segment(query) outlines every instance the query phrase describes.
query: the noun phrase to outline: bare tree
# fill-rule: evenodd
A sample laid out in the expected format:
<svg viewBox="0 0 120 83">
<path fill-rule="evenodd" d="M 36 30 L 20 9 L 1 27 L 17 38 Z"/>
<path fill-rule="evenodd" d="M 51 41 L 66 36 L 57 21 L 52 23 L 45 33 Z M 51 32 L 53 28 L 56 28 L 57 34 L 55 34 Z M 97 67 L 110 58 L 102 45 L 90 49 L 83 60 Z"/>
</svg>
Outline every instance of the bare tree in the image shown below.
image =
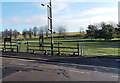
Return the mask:
<svg viewBox="0 0 120 83">
<path fill-rule="evenodd" d="M 60 36 L 64 36 L 64 38 L 66 34 L 66 30 L 65 26 L 59 26 L 57 27 L 59 35 Z"/>
<path fill-rule="evenodd" d="M 28 35 L 30 39 L 32 39 L 32 35 L 33 33 L 31 27 L 28 32 Z"/>
<path fill-rule="evenodd" d="M 16 40 L 17 38 L 20 33 L 15 29 L 13 32 L 13 35 Z"/>
<path fill-rule="evenodd" d="M 83 29 L 84 28 L 80 27 L 80 35 L 82 35 Z"/>
<path fill-rule="evenodd" d="M 48 26 L 44 26 L 45 30 L 44 28 L 45 31 L 46 37 L 47 39 L 49 34 L 48 27 Z"/>
<path fill-rule="evenodd" d="M 34 37 L 36 37 L 38 32 L 38 28 L 36 27 L 33 28 L 33 33 Z"/>
<path fill-rule="evenodd" d="M 42 26 L 41 26 L 38 31 L 40 31 L 38 33 L 40 38 L 41 35 L 42 37 L 43 35 L 43 31 L 44 27 Z"/>
<path fill-rule="evenodd" d="M 80 38 L 83 38 L 84 36 L 84 31 L 83 27 L 80 27 Z"/>
<path fill-rule="evenodd" d="M 28 35 L 27 31 L 28 33 L 27 29 L 24 29 L 22 33 L 22 34 L 25 40 L 27 37 L 27 33 Z"/>
<path fill-rule="evenodd" d="M 12 38 L 13 34 L 13 30 L 11 29 L 10 28 L 8 35 L 9 33 L 9 37 Z"/>
<path fill-rule="evenodd" d="M 3 35 L 6 39 L 7 38 L 9 34 L 7 33 L 9 33 L 8 29 L 5 29 L 3 33 Z"/>
<path fill-rule="evenodd" d="M 3 40 L 4 37 L 4 31 L 1 32 L 2 38 Z"/>
</svg>

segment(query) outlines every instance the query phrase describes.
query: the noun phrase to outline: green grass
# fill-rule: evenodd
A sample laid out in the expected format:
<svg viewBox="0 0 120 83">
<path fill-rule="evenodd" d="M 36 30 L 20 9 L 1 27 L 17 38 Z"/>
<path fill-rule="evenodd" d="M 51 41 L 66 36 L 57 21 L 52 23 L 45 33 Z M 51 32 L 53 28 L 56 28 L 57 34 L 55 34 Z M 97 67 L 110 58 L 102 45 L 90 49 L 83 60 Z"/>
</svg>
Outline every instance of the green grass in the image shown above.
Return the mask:
<svg viewBox="0 0 120 83">
<path fill-rule="evenodd" d="M 63 43 L 59 46 L 64 47 L 77 47 L 77 43 L 80 43 L 78 44 L 83 45 L 84 51 L 84 55 L 87 56 L 118 56 L 119 52 L 118 49 L 120 48 L 119 43 L 119 41 L 115 41 L 120 39 L 114 39 L 111 41 L 106 41 L 97 39 L 93 39 L 92 41 L 89 39 L 72 38 L 54 38 L 54 42 L 59 42 Z M 26 45 L 23 43 L 26 41 L 22 41 L 22 43 L 19 47 L 20 51 L 22 52 L 26 52 Z M 61 49 L 63 48 L 59 49 L 62 51 L 68 51 L 77 52 L 77 49 L 63 49 L 65 48 Z M 39 45 L 37 44 L 38 40 L 39 39 L 31 39 L 33 40 L 28 40 L 28 42 L 37 42 L 34 44 L 31 45 Z M 50 44 L 50 39 L 45 39 L 45 42 L 49 42 Z M 37 47 L 32 47 L 32 49 L 40 49 Z M 43 48 L 46 50 L 50 50 L 50 48 Z M 65 52 L 67 53 L 65 54 L 69 54 L 68 55 L 72 53 Z M 53 49 L 57 51 L 57 48 Z M 51 44 L 47 45 L 45 46 L 51 46 L 49 45 Z M 57 46 L 56 44 L 53 46 Z M 68 42 L 71 41 L 73 42 Z"/>
<path fill-rule="evenodd" d="M 82 40 L 78 38 L 54 38 L 54 42 L 58 42 L 59 41 L 63 43 L 63 44 L 59 46 L 70 47 L 77 47 L 77 43 L 82 44 L 83 44 L 84 48 L 84 55 L 89 56 L 102 56 L 107 55 L 118 56 L 118 48 L 120 48 L 119 44 L 118 46 L 119 42 L 118 41 L 114 42 L 110 41 L 112 42 L 108 41 L 108 42 L 96 40 L 91 41 L 88 39 L 82 39 Z M 65 50 L 63 51 L 77 51 L 77 49 L 60 49 L 61 51 Z M 30 41 L 33 42 L 39 42 L 36 40 L 29 40 L 30 43 Z M 50 39 L 46 39 L 45 42 L 50 42 Z M 77 41 L 75 42 L 63 42 L 65 41 Z M 54 46 L 56 46 L 55 44 Z M 48 49 L 47 47 L 46 49 Z M 56 48 L 55 50 L 57 50 Z M 78 41 L 80 42 L 77 42 Z"/>
</svg>

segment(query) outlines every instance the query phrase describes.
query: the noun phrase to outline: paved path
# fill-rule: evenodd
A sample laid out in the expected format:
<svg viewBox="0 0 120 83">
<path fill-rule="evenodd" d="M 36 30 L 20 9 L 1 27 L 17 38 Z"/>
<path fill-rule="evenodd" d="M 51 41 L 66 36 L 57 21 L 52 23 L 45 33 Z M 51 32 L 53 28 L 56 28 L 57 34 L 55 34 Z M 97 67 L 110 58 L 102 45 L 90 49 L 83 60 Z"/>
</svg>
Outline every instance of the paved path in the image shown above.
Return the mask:
<svg viewBox="0 0 120 83">
<path fill-rule="evenodd" d="M 23 59 L 9 58 L 1 57 L 3 62 L 3 68 L 2 66 L 3 74 L 3 81 L 118 81 L 118 69 L 114 67 L 107 67 L 91 65 L 86 65 L 70 63 L 62 63 L 50 62 L 34 60 Z"/>
</svg>

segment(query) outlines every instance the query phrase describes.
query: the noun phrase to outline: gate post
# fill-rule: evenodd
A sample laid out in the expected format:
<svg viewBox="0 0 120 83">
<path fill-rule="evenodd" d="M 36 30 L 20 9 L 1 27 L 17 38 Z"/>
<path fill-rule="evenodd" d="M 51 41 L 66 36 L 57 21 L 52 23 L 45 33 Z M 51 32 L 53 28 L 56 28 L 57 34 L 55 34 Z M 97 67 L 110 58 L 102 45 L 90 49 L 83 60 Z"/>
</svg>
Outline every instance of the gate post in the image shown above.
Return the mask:
<svg viewBox="0 0 120 83">
<path fill-rule="evenodd" d="M 12 41 L 10 41 L 10 46 L 11 52 L 13 52 L 12 45 Z"/>
<path fill-rule="evenodd" d="M 29 52 L 28 49 L 29 51 L 28 46 L 28 40 L 26 43 L 27 45 L 26 50 L 27 48 L 27 54 Z"/>
<path fill-rule="evenodd" d="M 18 45 L 18 41 L 16 44 L 17 48 L 17 52 L 19 52 Z"/>
<path fill-rule="evenodd" d="M 85 46 L 81 44 L 81 55 L 82 57 L 84 53 L 84 49 L 83 46 Z"/>
<path fill-rule="evenodd" d="M 39 37 L 39 50 L 43 50 L 42 51 L 44 50 L 44 39 L 43 35 Z M 41 48 L 42 49 L 40 49 L 40 48 Z"/>
<path fill-rule="evenodd" d="M 5 53 L 6 49 L 6 43 L 4 38 L 4 48 L 3 50 Z"/>
<path fill-rule="evenodd" d="M 79 57 L 80 49 L 79 43 L 77 43 L 78 55 Z"/>
<path fill-rule="evenodd" d="M 4 49 L 6 52 L 6 42 L 9 42 L 10 44 L 10 48 L 12 52 L 12 43 L 11 45 L 12 41 L 11 43 L 11 38 L 4 38 Z"/>
<path fill-rule="evenodd" d="M 58 57 L 60 54 L 60 43 L 58 41 Z"/>
<path fill-rule="evenodd" d="M 81 46 L 81 57 L 82 55 L 82 44 Z"/>
</svg>

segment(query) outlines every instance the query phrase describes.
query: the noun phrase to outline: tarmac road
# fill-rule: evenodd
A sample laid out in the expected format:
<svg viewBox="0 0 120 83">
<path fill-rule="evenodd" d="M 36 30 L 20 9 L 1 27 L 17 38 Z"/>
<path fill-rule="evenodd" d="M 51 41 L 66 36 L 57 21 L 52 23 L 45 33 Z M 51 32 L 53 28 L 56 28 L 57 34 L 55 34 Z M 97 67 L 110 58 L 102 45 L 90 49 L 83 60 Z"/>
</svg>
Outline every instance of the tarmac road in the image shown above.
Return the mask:
<svg viewBox="0 0 120 83">
<path fill-rule="evenodd" d="M 118 70 L 117 68 L 101 67 L 99 66 L 83 65 L 69 63 L 65 63 L 47 62 L 43 61 L 29 60 L 25 59 L 11 58 L 1 57 L 2 59 L 2 80 L 5 81 L 118 81 Z"/>
</svg>

